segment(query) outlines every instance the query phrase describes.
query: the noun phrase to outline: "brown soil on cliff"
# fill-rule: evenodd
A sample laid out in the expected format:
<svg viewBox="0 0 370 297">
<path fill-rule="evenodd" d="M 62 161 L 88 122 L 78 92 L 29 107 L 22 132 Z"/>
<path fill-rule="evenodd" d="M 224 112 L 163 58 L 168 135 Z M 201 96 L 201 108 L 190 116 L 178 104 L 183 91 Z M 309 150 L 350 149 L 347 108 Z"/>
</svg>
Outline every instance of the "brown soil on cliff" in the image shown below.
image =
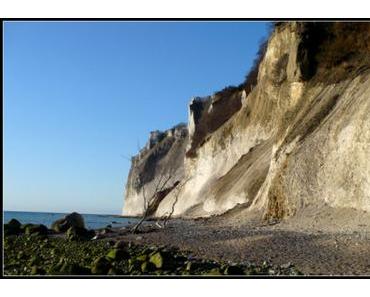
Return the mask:
<svg viewBox="0 0 370 297">
<path fill-rule="evenodd" d="M 311 217 L 309 212 L 304 214 L 306 219 L 298 221 L 287 221 L 279 224 L 271 225 L 262 224 L 256 215 L 251 217 L 248 223 L 239 224 L 236 220 L 230 224 L 230 218 L 223 216 L 209 219 L 193 220 L 172 220 L 164 230 L 155 228 L 150 232 L 138 234 L 129 234 L 120 237 L 121 239 L 143 244 L 165 245 L 192 252 L 196 256 L 212 260 L 262 264 L 265 260 L 275 265 L 282 265 L 291 263 L 305 274 L 314 275 L 370 275 L 370 232 L 368 214 L 349 210 L 338 211 L 323 207 L 319 216 Z M 229 216 L 235 217 L 233 213 Z"/>
</svg>

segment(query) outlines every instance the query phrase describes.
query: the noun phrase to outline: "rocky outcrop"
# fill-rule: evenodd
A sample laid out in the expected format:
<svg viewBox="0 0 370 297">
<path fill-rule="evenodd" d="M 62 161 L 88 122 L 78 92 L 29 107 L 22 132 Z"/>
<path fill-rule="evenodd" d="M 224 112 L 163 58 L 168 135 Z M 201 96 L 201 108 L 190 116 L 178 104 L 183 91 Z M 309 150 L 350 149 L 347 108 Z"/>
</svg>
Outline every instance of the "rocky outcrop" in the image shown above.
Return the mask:
<svg viewBox="0 0 370 297">
<path fill-rule="evenodd" d="M 152 210 L 151 213 L 155 212 L 160 202 L 174 187 L 184 176 L 184 163 L 185 153 L 188 142 L 188 130 L 186 124 L 180 124 L 164 132 L 158 131 L 151 132 L 148 142 L 138 155 L 132 158 L 132 165 L 129 174 L 126 186 L 123 214 L 133 216 L 142 214 L 147 206 Z M 152 202 L 148 206 L 145 203 Z"/>
<path fill-rule="evenodd" d="M 173 216 L 194 217 L 221 214 L 239 205 L 250 211 L 260 212 L 263 219 L 275 221 L 295 215 L 303 208 L 315 206 L 318 210 L 323 204 L 335 208 L 351 208 L 369 212 L 370 206 L 370 25 L 366 23 L 300 23 L 293 22 L 277 24 L 268 41 L 266 51 L 258 66 L 258 74 L 255 85 L 242 85 L 223 93 L 205 98 L 196 98 L 191 101 L 189 109 L 189 134 L 177 140 L 178 150 L 172 147 L 177 142 L 166 136 L 134 159 L 127 185 L 124 214 L 139 215 L 143 210 L 142 192 L 144 188 L 156 189 L 153 185 L 166 167 L 165 172 L 177 171 L 170 184 L 173 188 L 157 203 L 153 215 L 163 216 L 173 209 Z"/>
<path fill-rule="evenodd" d="M 52 229 L 57 232 L 66 232 L 69 228 L 73 227 L 76 228 L 85 229 L 85 225 L 84 220 L 81 214 L 74 212 L 69 214 L 68 214 L 62 218 L 57 220 L 52 223 L 51 228 Z"/>
</svg>

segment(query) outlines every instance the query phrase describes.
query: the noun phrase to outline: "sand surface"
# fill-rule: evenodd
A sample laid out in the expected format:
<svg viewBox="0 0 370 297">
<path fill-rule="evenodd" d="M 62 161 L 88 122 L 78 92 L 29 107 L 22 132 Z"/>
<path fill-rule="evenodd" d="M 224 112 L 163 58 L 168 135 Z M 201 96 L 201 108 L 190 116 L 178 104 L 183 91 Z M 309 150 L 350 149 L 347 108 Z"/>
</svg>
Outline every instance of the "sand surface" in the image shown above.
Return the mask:
<svg viewBox="0 0 370 297">
<path fill-rule="evenodd" d="M 234 211 L 222 216 L 208 219 L 188 220 L 173 219 L 163 230 L 156 227 L 154 221 L 146 222 L 146 226 L 150 231 L 137 234 L 131 234 L 117 235 L 118 232 L 111 234 L 116 239 L 121 239 L 138 243 L 170 246 L 192 252 L 194 256 L 210 259 L 244 263 L 251 262 L 258 264 L 268 261 L 276 265 L 292 263 L 304 274 L 317 275 L 370 275 L 370 219 L 368 213 L 348 209 L 338 210 L 322 207 L 321 211 L 307 209 L 297 217 L 275 224 L 267 224 L 259 219 L 259 214 L 249 215 L 247 219 L 243 209 Z"/>
</svg>

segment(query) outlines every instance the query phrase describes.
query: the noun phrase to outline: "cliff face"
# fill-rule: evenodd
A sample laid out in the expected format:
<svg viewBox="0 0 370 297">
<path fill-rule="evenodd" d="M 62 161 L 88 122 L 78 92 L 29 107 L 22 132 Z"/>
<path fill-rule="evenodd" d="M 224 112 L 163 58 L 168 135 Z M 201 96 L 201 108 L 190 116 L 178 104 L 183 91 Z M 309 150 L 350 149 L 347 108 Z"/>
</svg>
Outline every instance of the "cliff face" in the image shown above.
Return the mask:
<svg viewBox="0 0 370 297">
<path fill-rule="evenodd" d="M 180 138 L 166 135 L 161 141 L 155 141 L 134 159 L 127 185 L 124 210 L 124 215 L 140 215 L 143 211 L 143 190 L 154 191 L 163 172 L 171 172 L 171 179 L 154 199 L 153 214 L 161 217 L 174 210 L 173 215 L 188 217 L 207 216 L 223 213 L 239 205 L 249 211 L 259 211 L 263 219 L 276 220 L 295 215 L 300 210 L 310 206 L 319 208 L 323 205 L 339 208 L 353 208 L 370 212 L 370 25 L 347 23 L 286 23 L 276 25 L 268 41 L 266 51 L 259 65 L 256 84 L 232 88 L 206 98 L 196 98 L 190 102 L 188 132 L 183 126 Z M 135 182 L 140 175 L 140 182 Z"/>
<path fill-rule="evenodd" d="M 154 213 L 160 201 L 168 191 L 172 189 L 178 182 L 184 178 L 184 162 L 185 152 L 188 142 L 188 131 L 186 125 L 180 124 L 164 132 L 158 131 L 151 132 L 148 142 L 138 155 L 132 158 L 132 165 L 129 174 L 126 186 L 123 214 L 132 216 L 141 215 L 144 211 L 144 207 L 149 207 L 152 209 L 151 213 Z"/>
</svg>

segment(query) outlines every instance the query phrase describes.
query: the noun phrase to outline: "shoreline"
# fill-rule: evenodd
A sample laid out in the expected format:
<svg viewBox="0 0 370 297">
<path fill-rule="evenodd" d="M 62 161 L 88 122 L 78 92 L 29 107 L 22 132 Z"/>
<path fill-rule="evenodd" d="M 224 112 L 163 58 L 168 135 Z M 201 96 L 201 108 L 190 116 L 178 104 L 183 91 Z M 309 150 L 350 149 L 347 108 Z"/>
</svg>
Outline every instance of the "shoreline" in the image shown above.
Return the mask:
<svg viewBox="0 0 370 297">
<path fill-rule="evenodd" d="M 256 214 L 232 213 L 210 218 L 186 219 L 172 218 L 164 228 L 159 228 L 154 218 L 145 221 L 137 233 L 131 233 L 135 221 L 124 227 L 112 225 L 88 231 L 96 234 L 86 239 L 71 238 L 69 232 L 61 233 L 49 230 L 47 235 L 42 238 L 49 242 L 60 241 L 61 246 L 65 246 L 67 255 L 70 244 L 77 249 L 98 249 L 101 257 L 105 257 L 119 242 L 125 249 L 133 246 L 137 247 L 131 252 L 133 261 L 139 256 L 149 260 L 150 253 L 145 256 L 139 254 L 146 250 L 164 250 L 170 257 L 170 262 L 179 257 L 188 257 L 200 263 L 209 263 L 205 266 L 197 265 L 203 268 L 195 272 L 201 275 L 211 273 L 208 265 L 212 264 L 221 275 L 225 275 L 226 266 L 233 266 L 242 267 L 247 275 L 261 274 L 268 275 L 296 275 L 301 273 L 305 275 L 370 275 L 370 232 L 367 213 L 352 212 L 345 210 L 347 217 L 342 212 L 333 212 L 331 208 L 323 209 L 320 216 L 311 217 L 308 213 L 301 217 L 298 222 L 294 219 L 272 224 L 267 224 L 259 219 L 260 214 Z M 119 271 L 115 274 L 124 275 L 147 275 L 156 274 L 165 275 L 181 273 L 182 276 L 190 272 L 185 269 L 188 260 L 183 260 L 175 269 L 147 271 L 137 267 L 135 271 L 129 270 L 128 266 L 122 262 Z M 12 248 L 5 249 L 4 253 L 6 257 L 8 252 L 13 253 L 5 262 L 7 266 L 13 262 L 12 256 L 22 261 L 22 245 L 15 244 Z M 38 241 L 36 236 L 16 235 L 19 240 Z M 86 259 L 85 268 L 90 267 L 95 259 Z M 15 239 L 6 238 L 10 243 Z M 14 250 L 21 255 L 14 255 Z M 138 253 L 135 249 L 142 249 Z"/>
</svg>

